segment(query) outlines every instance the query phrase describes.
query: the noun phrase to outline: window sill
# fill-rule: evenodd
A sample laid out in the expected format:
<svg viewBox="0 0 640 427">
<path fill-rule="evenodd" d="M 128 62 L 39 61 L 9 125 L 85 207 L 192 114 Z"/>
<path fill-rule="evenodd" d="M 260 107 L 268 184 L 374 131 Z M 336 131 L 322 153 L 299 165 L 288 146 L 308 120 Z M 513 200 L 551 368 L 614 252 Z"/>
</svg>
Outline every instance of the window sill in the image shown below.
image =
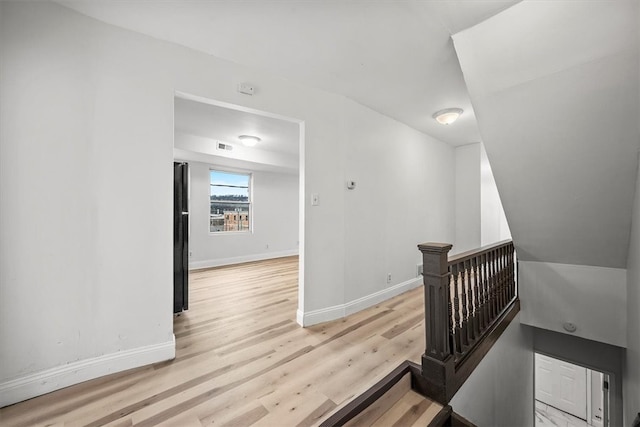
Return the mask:
<svg viewBox="0 0 640 427">
<path fill-rule="evenodd" d="M 244 230 L 240 231 L 227 231 L 209 232 L 210 237 L 211 236 L 220 235 L 240 235 L 253 234 L 253 230 Z"/>
</svg>

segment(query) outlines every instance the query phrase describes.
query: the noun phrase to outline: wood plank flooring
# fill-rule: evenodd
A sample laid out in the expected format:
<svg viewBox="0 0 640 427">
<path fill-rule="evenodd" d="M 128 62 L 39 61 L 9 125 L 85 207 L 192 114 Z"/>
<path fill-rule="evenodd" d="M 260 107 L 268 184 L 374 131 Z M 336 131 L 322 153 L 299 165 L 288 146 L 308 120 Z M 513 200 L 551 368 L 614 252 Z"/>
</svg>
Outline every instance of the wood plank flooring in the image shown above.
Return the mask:
<svg viewBox="0 0 640 427">
<path fill-rule="evenodd" d="M 295 321 L 297 305 L 297 256 L 265 261 L 198 271 L 190 273 L 190 310 L 175 318 L 176 354 L 175 360 L 108 376 L 71 387 L 0 409 L 0 425 L 5 426 L 266 426 L 315 426 L 330 414 L 375 383 L 406 359 L 418 362 L 424 349 L 423 300 L 421 287 L 346 318 L 308 328 L 300 328 Z"/>
<path fill-rule="evenodd" d="M 411 389 L 411 372 L 407 374 L 383 395 L 358 415 L 347 422 L 344 427 L 368 427 L 372 426 L 381 427 L 393 426 L 402 427 L 427 427 L 443 407 L 442 405 L 422 396 Z"/>
<path fill-rule="evenodd" d="M 372 423 L 366 425 L 373 427 L 386 427 L 390 426 L 397 427 L 425 427 L 431 422 L 443 407 L 439 404 L 428 399 L 412 390 L 407 390 L 405 394 L 387 411 L 379 418 Z"/>
</svg>

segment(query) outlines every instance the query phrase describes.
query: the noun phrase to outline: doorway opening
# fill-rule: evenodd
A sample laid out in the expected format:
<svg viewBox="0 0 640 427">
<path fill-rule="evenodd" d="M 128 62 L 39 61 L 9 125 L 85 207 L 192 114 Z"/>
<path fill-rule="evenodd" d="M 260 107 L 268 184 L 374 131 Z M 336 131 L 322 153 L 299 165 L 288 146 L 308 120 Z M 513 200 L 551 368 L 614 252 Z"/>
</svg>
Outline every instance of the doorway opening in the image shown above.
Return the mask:
<svg viewBox="0 0 640 427">
<path fill-rule="evenodd" d="M 560 425 L 578 427 L 609 427 L 610 392 L 610 377 L 608 373 L 601 372 L 535 352 L 535 374 L 534 378 L 535 390 L 534 396 L 535 402 L 535 427 L 556 426 Z"/>
<path fill-rule="evenodd" d="M 298 306 L 303 302 L 304 282 L 303 277 L 304 251 L 304 121 L 184 93 L 176 93 L 174 100 L 174 162 L 188 163 L 189 183 L 188 270 L 197 270 L 293 256 L 298 256 Z M 241 185 L 237 181 L 239 176 L 245 179 Z"/>
</svg>

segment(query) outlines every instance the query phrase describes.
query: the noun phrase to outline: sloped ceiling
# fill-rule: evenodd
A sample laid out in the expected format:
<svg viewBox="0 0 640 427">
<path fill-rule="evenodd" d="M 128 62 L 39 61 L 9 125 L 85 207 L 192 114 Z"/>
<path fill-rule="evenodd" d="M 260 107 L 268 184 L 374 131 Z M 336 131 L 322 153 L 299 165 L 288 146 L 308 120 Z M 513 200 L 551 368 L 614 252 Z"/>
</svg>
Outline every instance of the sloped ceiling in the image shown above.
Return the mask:
<svg viewBox="0 0 640 427">
<path fill-rule="evenodd" d="M 84 0 L 58 0 L 61 4 L 101 21 L 182 45 L 241 64 L 258 68 L 306 85 L 343 95 L 438 139 L 456 145 L 479 142 L 479 135 L 473 111 L 450 36 L 454 32 L 475 24 L 519 1 L 518 0 L 430 1 L 403 0 L 397 1 L 338 1 L 316 0 L 294 1 L 270 0 L 256 1 L 206 0 L 193 1 L 141 0 L 106 1 Z M 431 117 L 435 111 L 451 107 L 461 107 L 466 111 L 454 126 L 440 126 Z"/>
<path fill-rule="evenodd" d="M 453 35 L 455 46 L 478 120 L 480 132 L 488 154 L 519 256 L 523 260 L 625 268 L 639 148 L 638 117 L 638 4 L 634 1 L 524 1 L 474 27 Z"/>
</svg>

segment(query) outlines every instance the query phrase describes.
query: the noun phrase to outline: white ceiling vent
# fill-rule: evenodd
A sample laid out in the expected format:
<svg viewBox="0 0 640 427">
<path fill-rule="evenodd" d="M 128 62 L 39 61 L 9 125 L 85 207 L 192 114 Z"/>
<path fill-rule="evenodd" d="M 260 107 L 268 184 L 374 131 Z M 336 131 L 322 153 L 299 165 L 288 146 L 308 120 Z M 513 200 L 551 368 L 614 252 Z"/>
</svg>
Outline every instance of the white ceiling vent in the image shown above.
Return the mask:
<svg viewBox="0 0 640 427">
<path fill-rule="evenodd" d="M 218 141 L 216 146 L 217 150 L 233 151 L 233 146 L 229 144 L 223 143 Z"/>
</svg>

